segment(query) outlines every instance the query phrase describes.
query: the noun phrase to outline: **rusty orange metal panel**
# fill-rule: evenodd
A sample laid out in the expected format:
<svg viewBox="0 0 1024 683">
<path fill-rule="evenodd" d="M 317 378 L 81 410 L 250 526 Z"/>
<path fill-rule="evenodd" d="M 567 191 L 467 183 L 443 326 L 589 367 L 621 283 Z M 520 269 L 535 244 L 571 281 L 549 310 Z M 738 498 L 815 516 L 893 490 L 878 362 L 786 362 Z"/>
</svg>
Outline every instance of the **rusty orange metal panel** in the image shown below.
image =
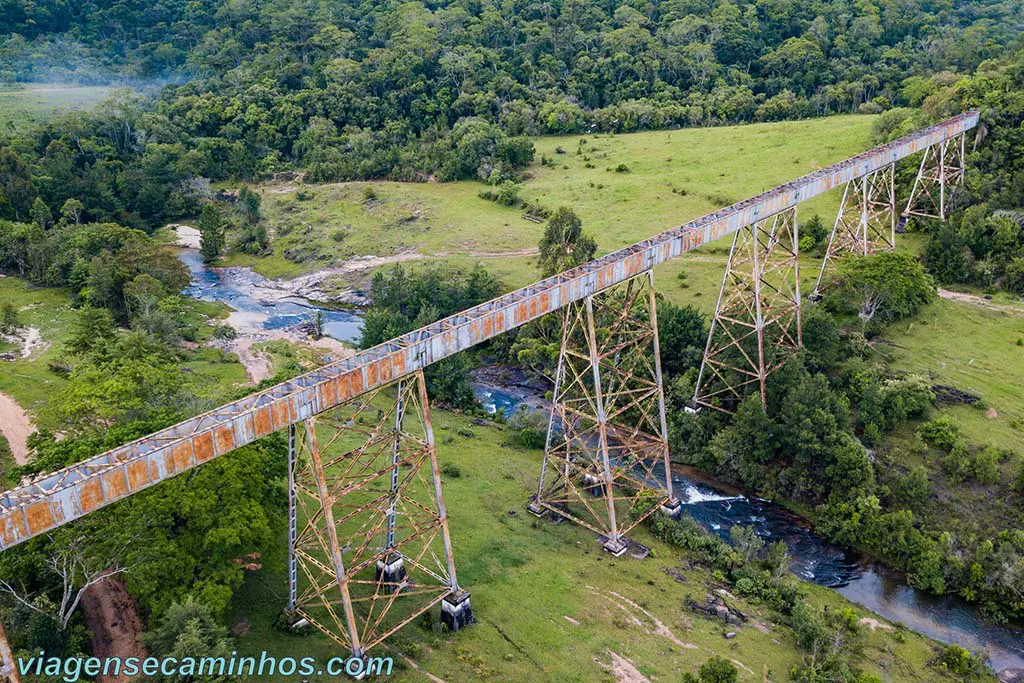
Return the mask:
<svg viewBox="0 0 1024 683">
<path fill-rule="evenodd" d="M 321 385 L 322 404 L 321 408 L 325 409 L 337 405 L 338 401 L 337 394 L 337 384 L 333 381 L 328 381 Z"/>
<path fill-rule="evenodd" d="M 529 315 L 532 319 L 538 315 L 538 298 L 535 296 L 531 296 L 528 302 L 529 310 Z"/>
<path fill-rule="evenodd" d="M 140 459 L 127 463 L 127 472 L 129 488 L 133 491 L 139 490 L 144 487 L 152 481 L 146 459 Z"/>
<path fill-rule="evenodd" d="M 114 470 L 103 474 L 103 480 L 105 492 L 105 498 L 109 502 L 122 497 L 128 493 L 128 483 L 123 468 L 118 468 Z"/>
<path fill-rule="evenodd" d="M 85 481 L 80 488 L 80 501 L 83 513 L 89 512 L 103 505 L 104 500 L 102 484 L 98 476 Z"/>
<path fill-rule="evenodd" d="M 279 400 L 272 404 L 272 411 L 274 426 L 275 429 L 282 429 L 290 424 L 290 416 L 289 405 L 286 399 L 284 400 Z"/>
<path fill-rule="evenodd" d="M 367 381 L 370 388 L 376 387 L 379 383 L 378 378 L 378 369 L 376 363 L 371 363 L 367 368 Z"/>
<path fill-rule="evenodd" d="M 499 311 L 495 313 L 494 320 L 495 318 L 496 331 L 506 331 L 505 320 L 505 316 L 504 311 Z"/>
<path fill-rule="evenodd" d="M 351 384 L 351 395 L 355 395 L 364 391 L 362 372 L 359 368 L 350 372 L 349 376 Z"/>
<path fill-rule="evenodd" d="M 194 436 L 192 439 L 193 449 L 195 456 L 196 463 L 203 463 L 211 459 L 215 456 L 213 440 L 211 433 L 207 432 Z"/>
<path fill-rule="evenodd" d="M 394 369 L 397 374 L 401 374 L 405 372 L 405 364 L 406 358 L 404 352 L 398 352 L 393 355 Z"/>
<path fill-rule="evenodd" d="M 379 371 L 379 375 L 382 383 L 385 383 L 391 380 L 392 376 L 392 366 L 390 356 L 378 361 Z"/>
<path fill-rule="evenodd" d="M 254 416 L 254 430 L 257 437 L 268 435 L 273 431 L 273 421 L 270 406 L 264 406 L 256 409 Z"/>
<path fill-rule="evenodd" d="M 54 526 L 54 522 L 48 499 L 44 499 L 29 505 L 26 509 L 26 515 L 29 532 L 34 535 L 48 530 Z"/>
<path fill-rule="evenodd" d="M 550 290 L 546 290 L 540 294 L 540 309 L 542 313 L 547 313 L 551 311 L 551 295 Z"/>
<path fill-rule="evenodd" d="M 340 375 L 334 382 L 337 388 L 337 393 L 338 403 L 343 403 L 347 401 L 351 395 L 350 379 L 350 375 Z"/>
<path fill-rule="evenodd" d="M 171 453 L 171 458 L 168 464 L 168 473 L 172 474 L 186 470 L 192 466 L 193 454 L 193 444 L 191 440 L 187 440 L 180 444 L 176 445 Z"/>
<path fill-rule="evenodd" d="M 215 429 L 216 449 L 216 453 L 221 454 L 229 452 L 234 449 L 234 445 L 235 441 L 233 431 L 230 426 L 222 426 Z M 204 460 L 199 460 L 199 462 L 204 462 Z"/>
<path fill-rule="evenodd" d="M 489 338 L 494 334 L 494 321 L 492 315 L 487 315 L 483 320 L 483 336 Z"/>
<path fill-rule="evenodd" d="M 516 309 L 516 321 L 520 323 L 527 319 L 527 306 L 525 301 L 522 301 L 517 304 Z"/>
<path fill-rule="evenodd" d="M 27 530 L 23 520 L 19 511 L 12 514 L 8 514 L 3 520 L 0 520 L 0 542 L 5 548 L 15 544 L 27 535 Z"/>
</svg>

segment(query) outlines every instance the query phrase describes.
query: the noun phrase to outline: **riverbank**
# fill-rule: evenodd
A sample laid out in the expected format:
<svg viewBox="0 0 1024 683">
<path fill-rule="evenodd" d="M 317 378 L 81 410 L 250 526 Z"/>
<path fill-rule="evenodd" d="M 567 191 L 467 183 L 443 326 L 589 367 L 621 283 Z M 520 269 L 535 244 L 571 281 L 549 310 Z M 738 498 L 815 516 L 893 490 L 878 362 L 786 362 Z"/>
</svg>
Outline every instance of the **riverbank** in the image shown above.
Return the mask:
<svg viewBox="0 0 1024 683">
<path fill-rule="evenodd" d="M 940 642 L 959 645 L 973 651 L 985 653 L 989 664 L 1004 682 L 1024 680 L 1024 631 L 986 621 L 972 606 L 956 596 L 934 596 L 910 587 L 902 575 L 855 551 L 834 545 L 816 533 L 811 521 L 782 504 L 763 500 L 690 466 L 674 464 L 672 475 L 674 492 L 684 503 L 684 510 L 710 531 L 729 541 L 732 526 L 751 526 L 762 538 L 785 541 L 792 557 L 791 570 L 803 580 L 833 589 L 850 601 L 868 609 L 892 624 L 900 624 Z M 473 376 L 474 392 L 490 412 L 501 410 L 510 415 L 522 404 L 545 410 L 550 409 L 542 389 L 521 380 L 520 370 L 493 366 L 476 371 Z"/>
</svg>

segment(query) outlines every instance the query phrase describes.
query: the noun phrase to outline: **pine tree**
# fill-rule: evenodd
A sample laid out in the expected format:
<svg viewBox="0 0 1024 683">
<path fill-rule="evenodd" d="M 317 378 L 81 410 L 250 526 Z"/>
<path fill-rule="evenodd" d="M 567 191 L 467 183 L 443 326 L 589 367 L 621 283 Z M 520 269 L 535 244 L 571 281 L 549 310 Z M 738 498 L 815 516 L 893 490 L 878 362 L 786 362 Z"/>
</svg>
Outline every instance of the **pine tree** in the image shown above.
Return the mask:
<svg viewBox="0 0 1024 683">
<path fill-rule="evenodd" d="M 224 230 L 223 219 L 217 207 L 211 203 L 207 203 L 202 210 L 198 225 L 201 236 L 201 243 L 200 250 L 204 262 L 208 264 L 214 263 L 220 256 L 224 246 Z"/>
</svg>

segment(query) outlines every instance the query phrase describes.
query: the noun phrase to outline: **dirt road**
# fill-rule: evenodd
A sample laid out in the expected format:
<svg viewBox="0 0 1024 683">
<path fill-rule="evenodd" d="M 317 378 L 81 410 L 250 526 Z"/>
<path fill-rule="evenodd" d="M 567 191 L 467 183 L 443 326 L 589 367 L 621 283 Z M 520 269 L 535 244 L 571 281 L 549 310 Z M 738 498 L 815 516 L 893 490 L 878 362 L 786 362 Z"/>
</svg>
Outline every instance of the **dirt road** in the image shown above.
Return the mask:
<svg viewBox="0 0 1024 683">
<path fill-rule="evenodd" d="M 83 594 L 81 603 L 87 627 L 91 634 L 92 654 L 100 659 L 138 657 L 142 659 L 148 654 L 140 639 L 144 629 L 136 604 L 120 577 L 111 577 L 90 586 Z M 130 679 L 123 676 L 100 676 L 97 680 L 101 683 L 121 683 Z"/>
<path fill-rule="evenodd" d="M 28 436 L 37 430 L 28 415 L 14 399 L 6 394 L 0 393 L 0 430 L 9 443 L 16 463 L 20 465 L 26 464 L 28 459 L 28 453 L 26 442 Z"/>
<path fill-rule="evenodd" d="M 969 304 L 997 311 L 1020 315 L 1024 315 L 1024 307 L 1005 304 L 998 304 L 981 296 L 959 292 L 955 292 L 943 289 L 939 289 L 938 293 L 941 298 Z"/>
</svg>

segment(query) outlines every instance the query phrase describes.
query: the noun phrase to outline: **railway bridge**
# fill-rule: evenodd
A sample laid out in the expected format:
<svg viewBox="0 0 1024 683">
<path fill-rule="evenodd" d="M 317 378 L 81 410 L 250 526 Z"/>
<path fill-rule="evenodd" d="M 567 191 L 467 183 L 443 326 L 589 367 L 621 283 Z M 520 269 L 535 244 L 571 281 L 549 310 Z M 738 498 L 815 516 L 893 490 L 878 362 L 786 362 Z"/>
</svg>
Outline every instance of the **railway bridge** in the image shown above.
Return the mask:
<svg viewBox="0 0 1024 683">
<path fill-rule="evenodd" d="M 844 255 L 894 249 L 896 231 L 911 217 L 947 218 L 951 189 L 963 180 L 967 133 L 978 125 L 978 112 L 968 112 L 803 177 L 336 362 L 195 417 L 0 494 L 0 552 L 276 432 L 288 432 L 288 609 L 358 657 L 440 602 L 443 620 L 453 631 L 473 621 L 468 594 L 458 582 L 423 370 L 429 365 L 548 314 L 562 316 L 561 348 L 543 463 L 529 508 L 534 514 L 568 518 L 592 530 L 610 554 L 627 552 L 626 533 L 654 510 L 677 513 L 681 503 L 672 491 L 653 268 L 730 234 L 732 243 L 694 397 L 687 409 L 731 412 L 742 397 L 757 390 L 765 402 L 765 378 L 802 344 L 800 315 L 806 300 L 818 298 L 828 266 Z M 801 296 L 798 205 L 830 190 L 844 194 L 813 293 Z M 917 172 L 908 197 L 898 203 L 895 174 L 901 162 Z M 17 681 L 10 649 L 0 630 L 1 672 Z M 664 471 L 665 489 L 651 484 Z"/>
</svg>

